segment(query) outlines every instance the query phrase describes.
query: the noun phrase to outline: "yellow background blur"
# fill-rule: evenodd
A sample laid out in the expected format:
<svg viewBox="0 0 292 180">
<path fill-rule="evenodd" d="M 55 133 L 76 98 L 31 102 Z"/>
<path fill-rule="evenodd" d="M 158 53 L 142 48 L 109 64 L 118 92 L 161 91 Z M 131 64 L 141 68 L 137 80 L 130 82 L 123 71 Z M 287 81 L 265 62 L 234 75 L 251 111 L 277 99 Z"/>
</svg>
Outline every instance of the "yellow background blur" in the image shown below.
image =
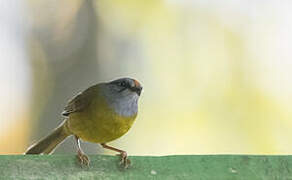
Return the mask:
<svg viewBox="0 0 292 180">
<path fill-rule="evenodd" d="M 47 134 L 62 121 L 61 113 L 68 100 L 77 93 L 100 81 L 107 81 L 124 76 L 137 78 L 145 86 L 140 100 L 139 115 L 133 127 L 128 134 L 110 144 L 125 150 L 131 155 L 209 154 L 229 153 L 268 154 L 292 154 L 292 109 L 292 21 L 292 2 L 271 0 L 240 1 L 168 0 L 74 0 L 53 1 L 17 0 L 3 0 L 0 4 L 0 100 L 0 154 L 22 153 L 29 145 Z M 76 148 L 71 137 L 56 150 L 56 153 L 74 153 Z M 83 143 L 84 150 L 92 154 L 102 150 L 96 144 Z"/>
</svg>

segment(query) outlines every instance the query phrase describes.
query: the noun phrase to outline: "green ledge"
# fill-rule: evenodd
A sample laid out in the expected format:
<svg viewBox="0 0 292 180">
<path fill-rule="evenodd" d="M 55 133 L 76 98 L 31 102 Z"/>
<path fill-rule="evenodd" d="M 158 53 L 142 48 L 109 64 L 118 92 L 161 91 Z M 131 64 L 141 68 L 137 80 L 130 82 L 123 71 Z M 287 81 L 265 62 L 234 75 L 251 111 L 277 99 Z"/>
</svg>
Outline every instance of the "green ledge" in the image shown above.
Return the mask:
<svg viewBox="0 0 292 180">
<path fill-rule="evenodd" d="M 155 157 L 149 156 L 131 156 L 130 159 L 132 163 L 128 169 L 122 169 L 119 165 L 118 156 L 94 155 L 89 156 L 91 161 L 90 167 L 80 167 L 76 158 L 74 155 L 0 155 L 0 180 L 23 179 L 27 180 L 32 179 L 60 179 L 64 180 L 85 179 L 96 179 L 117 180 L 121 179 L 130 180 L 150 179 L 173 180 L 185 179 L 200 180 L 283 180 L 292 180 L 292 156 L 268 156 L 246 155 L 184 155 Z"/>
</svg>

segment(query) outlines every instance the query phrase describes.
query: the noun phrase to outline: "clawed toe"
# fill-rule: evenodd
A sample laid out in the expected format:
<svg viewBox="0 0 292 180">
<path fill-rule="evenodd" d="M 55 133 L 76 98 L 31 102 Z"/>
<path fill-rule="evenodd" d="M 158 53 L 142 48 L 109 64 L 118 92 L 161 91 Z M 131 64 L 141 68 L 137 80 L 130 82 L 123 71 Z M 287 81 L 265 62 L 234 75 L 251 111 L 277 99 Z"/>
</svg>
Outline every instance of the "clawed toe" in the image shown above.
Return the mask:
<svg viewBox="0 0 292 180">
<path fill-rule="evenodd" d="M 119 155 L 121 159 L 120 161 L 120 165 L 122 165 L 124 169 L 128 168 L 131 163 L 127 156 L 127 153 L 125 151 L 109 146 L 104 143 L 101 143 L 102 147 L 108 149 L 112 150 L 116 152 L 117 152 L 121 153 Z"/>
<path fill-rule="evenodd" d="M 122 165 L 125 169 L 129 167 L 131 163 L 131 161 L 129 160 L 126 152 L 122 152 L 120 155 L 121 159 L 120 161 L 120 165 Z"/>
<path fill-rule="evenodd" d="M 79 161 L 79 162 L 81 165 L 82 167 L 83 165 L 89 167 L 90 161 L 87 155 L 86 156 L 83 152 L 79 151 L 78 152 L 77 156 Z"/>
</svg>

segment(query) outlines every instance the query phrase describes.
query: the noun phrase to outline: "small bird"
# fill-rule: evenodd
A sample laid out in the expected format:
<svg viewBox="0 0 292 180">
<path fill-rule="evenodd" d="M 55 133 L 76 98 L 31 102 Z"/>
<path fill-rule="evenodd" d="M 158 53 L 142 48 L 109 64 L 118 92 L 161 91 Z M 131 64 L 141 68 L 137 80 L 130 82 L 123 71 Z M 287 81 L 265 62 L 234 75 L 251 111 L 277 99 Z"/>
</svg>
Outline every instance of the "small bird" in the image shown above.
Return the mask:
<svg viewBox="0 0 292 180">
<path fill-rule="evenodd" d="M 112 150 L 120 153 L 121 163 L 126 169 L 130 164 L 130 160 L 128 159 L 126 151 L 115 148 L 106 144 L 107 143 L 116 139 L 128 132 L 137 116 L 138 110 L 138 101 L 142 90 L 142 86 L 137 80 L 130 78 L 119 78 L 121 79 L 114 80 L 110 82 L 100 83 L 90 87 L 77 95 L 69 101 L 62 114 L 65 118 L 63 122 L 54 130 L 50 134 L 28 148 L 25 154 L 50 154 L 55 149 L 57 145 L 64 141 L 67 137 L 73 135 L 75 138 L 77 145 L 77 155 L 79 162 L 83 165 L 89 166 L 90 161 L 88 157 L 81 148 L 80 143 L 80 139 L 90 142 L 100 144 L 104 148 Z"/>
</svg>

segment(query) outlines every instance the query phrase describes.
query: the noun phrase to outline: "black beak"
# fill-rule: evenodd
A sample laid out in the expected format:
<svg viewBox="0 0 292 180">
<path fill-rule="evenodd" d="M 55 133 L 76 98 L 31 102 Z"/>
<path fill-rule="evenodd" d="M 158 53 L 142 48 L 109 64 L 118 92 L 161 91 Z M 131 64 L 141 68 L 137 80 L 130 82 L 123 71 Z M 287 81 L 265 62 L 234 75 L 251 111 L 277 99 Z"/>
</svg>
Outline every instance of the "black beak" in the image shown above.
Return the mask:
<svg viewBox="0 0 292 180">
<path fill-rule="evenodd" d="M 143 88 L 140 86 L 136 87 L 134 87 L 130 89 L 134 92 L 135 92 L 140 96 L 141 93 Z"/>
</svg>

